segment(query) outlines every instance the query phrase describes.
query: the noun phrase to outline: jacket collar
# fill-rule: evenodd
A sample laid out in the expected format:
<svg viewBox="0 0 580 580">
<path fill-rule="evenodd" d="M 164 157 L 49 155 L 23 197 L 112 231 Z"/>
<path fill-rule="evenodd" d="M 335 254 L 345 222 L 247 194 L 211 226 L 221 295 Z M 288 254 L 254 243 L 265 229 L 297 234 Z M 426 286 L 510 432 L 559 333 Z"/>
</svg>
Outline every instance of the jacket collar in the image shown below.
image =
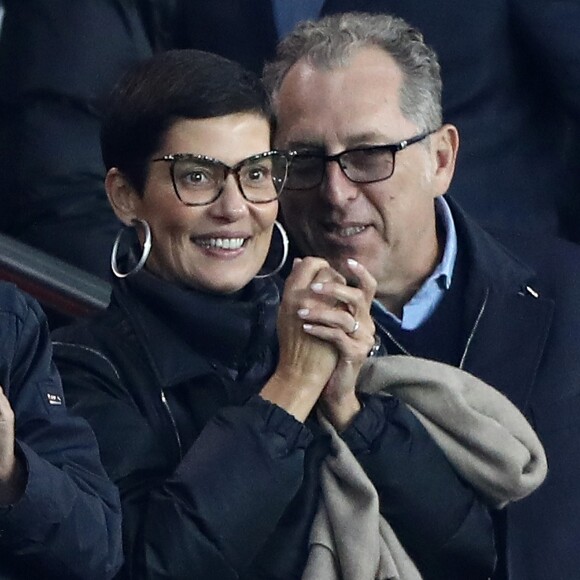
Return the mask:
<svg viewBox="0 0 580 580">
<path fill-rule="evenodd" d="M 470 258 L 471 274 L 481 281 L 493 282 L 505 288 L 510 288 L 535 284 L 536 272 L 515 256 L 494 237 L 481 228 L 474 220 L 467 215 L 453 199 L 446 196 L 447 202 L 451 210 L 456 227 L 459 243 L 464 244 Z"/>
<path fill-rule="evenodd" d="M 521 409 L 527 405 L 550 328 L 554 306 L 553 300 L 543 296 L 535 289 L 537 285 L 535 272 L 474 222 L 452 200 L 448 199 L 457 229 L 459 244 L 464 244 L 469 268 L 466 307 L 472 330 L 463 368 L 494 386 L 506 395 Z"/>
<path fill-rule="evenodd" d="M 128 279 L 118 282 L 113 291 L 113 298 L 126 313 L 132 324 L 153 370 L 162 386 L 171 386 L 199 376 L 214 373 L 217 365 L 235 369 L 248 358 L 252 358 L 276 344 L 275 324 L 277 307 L 279 303 L 279 291 L 275 282 L 269 279 L 252 281 L 244 290 L 234 296 L 223 296 L 207 294 L 168 283 L 144 270 Z"/>
</svg>

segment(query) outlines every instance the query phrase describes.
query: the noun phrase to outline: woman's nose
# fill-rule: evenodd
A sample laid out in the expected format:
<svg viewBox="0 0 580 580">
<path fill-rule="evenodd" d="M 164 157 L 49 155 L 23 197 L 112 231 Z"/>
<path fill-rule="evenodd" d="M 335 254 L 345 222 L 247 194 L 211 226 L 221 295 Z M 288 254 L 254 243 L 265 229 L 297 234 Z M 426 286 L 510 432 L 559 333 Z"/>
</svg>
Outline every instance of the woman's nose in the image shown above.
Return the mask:
<svg viewBox="0 0 580 580">
<path fill-rule="evenodd" d="M 236 220 L 245 215 L 248 211 L 248 203 L 243 195 L 238 182 L 233 174 L 228 175 L 223 184 L 221 193 L 217 199 L 212 205 L 215 215 L 230 220 Z"/>
</svg>

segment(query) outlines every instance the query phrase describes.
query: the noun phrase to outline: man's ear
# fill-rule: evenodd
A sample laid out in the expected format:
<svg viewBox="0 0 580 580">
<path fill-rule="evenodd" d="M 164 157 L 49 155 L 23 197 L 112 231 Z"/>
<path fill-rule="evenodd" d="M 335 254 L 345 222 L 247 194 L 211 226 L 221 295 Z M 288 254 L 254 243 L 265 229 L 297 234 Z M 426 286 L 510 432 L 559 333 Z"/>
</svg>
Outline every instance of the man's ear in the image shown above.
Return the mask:
<svg viewBox="0 0 580 580">
<path fill-rule="evenodd" d="M 435 184 L 434 197 L 445 194 L 449 188 L 454 172 L 459 145 L 459 136 L 457 128 L 453 125 L 449 124 L 445 124 L 435 133 L 431 136 L 432 142 L 432 150 L 435 157 Z"/>
<path fill-rule="evenodd" d="M 132 221 L 136 216 L 136 205 L 140 198 L 135 190 L 121 171 L 116 168 L 111 168 L 107 173 L 105 180 L 105 187 L 109 201 L 118 219 L 126 225 L 130 225 Z"/>
</svg>

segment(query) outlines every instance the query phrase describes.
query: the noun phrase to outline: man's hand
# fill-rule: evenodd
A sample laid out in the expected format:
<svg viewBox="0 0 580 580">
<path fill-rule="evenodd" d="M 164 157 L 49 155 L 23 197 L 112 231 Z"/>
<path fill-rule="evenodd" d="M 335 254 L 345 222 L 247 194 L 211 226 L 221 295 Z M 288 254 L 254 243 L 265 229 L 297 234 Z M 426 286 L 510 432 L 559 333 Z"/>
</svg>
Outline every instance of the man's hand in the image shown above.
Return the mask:
<svg viewBox="0 0 580 580">
<path fill-rule="evenodd" d="M 25 470 L 16 457 L 14 448 L 15 444 L 15 420 L 12 408 L 1 387 L 0 388 L 0 505 L 7 505 L 15 503 L 20 498 L 24 491 L 26 484 Z"/>
</svg>

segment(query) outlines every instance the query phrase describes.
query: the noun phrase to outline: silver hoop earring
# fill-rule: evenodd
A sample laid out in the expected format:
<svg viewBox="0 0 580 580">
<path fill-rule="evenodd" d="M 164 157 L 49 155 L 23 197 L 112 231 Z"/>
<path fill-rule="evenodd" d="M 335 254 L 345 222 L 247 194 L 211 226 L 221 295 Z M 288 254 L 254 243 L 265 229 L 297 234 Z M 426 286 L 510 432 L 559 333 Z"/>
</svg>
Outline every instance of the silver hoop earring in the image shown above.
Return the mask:
<svg viewBox="0 0 580 580">
<path fill-rule="evenodd" d="M 126 272 L 120 272 L 118 265 L 117 254 L 122 237 L 127 228 L 126 226 L 122 226 L 116 237 L 112 250 L 111 257 L 111 268 L 114 274 L 118 278 L 124 278 L 134 274 L 142 269 L 150 253 L 152 242 L 151 228 L 146 220 L 136 218 L 132 220 L 134 230 L 139 225 L 143 227 L 145 238 L 143 245 L 141 256 L 133 268 Z"/>
<path fill-rule="evenodd" d="M 287 234 L 280 222 L 277 219 L 274 223 L 280 235 L 282 242 L 282 256 L 280 261 L 274 270 L 268 273 L 264 274 L 258 274 L 253 278 L 260 279 L 267 278 L 272 276 L 278 273 L 283 267 L 287 259 L 289 251 L 289 242 Z"/>
</svg>

